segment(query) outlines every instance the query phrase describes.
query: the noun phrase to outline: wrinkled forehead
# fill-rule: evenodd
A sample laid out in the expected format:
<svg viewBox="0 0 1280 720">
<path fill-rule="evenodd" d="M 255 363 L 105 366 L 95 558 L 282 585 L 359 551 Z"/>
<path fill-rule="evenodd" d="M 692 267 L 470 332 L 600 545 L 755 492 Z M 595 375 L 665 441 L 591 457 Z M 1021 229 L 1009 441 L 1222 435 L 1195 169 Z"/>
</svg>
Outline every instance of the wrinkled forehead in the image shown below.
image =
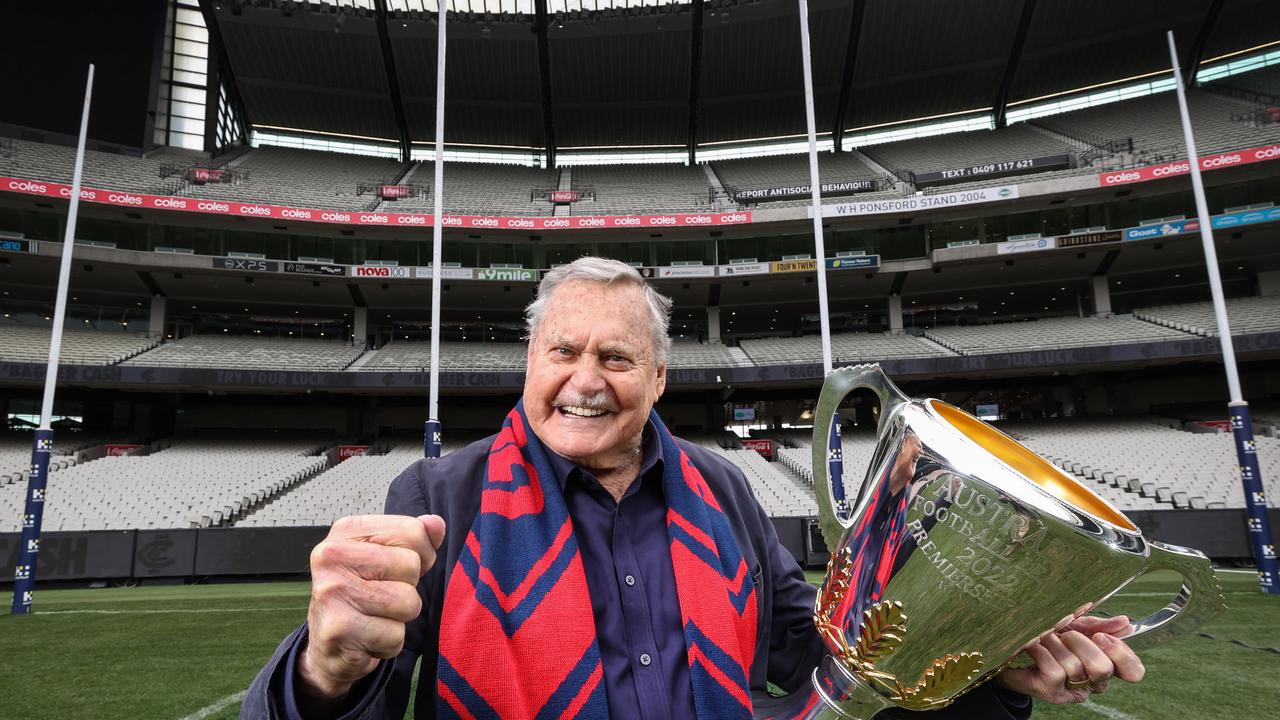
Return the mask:
<svg viewBox="0 0 1280 720">
<path fill-rule="evenodd" d="M 584 345 L 589 342 L 605 347 L 625 348 L 651 356 L 653 352 L 652 320 L 643 288 L 633 284 L 608 284 L 595 282 L 571 281 L 557 287 L 549 298 L 539 332 L 539 342 L 568 341 L 576 345 Z"/>
</svg>

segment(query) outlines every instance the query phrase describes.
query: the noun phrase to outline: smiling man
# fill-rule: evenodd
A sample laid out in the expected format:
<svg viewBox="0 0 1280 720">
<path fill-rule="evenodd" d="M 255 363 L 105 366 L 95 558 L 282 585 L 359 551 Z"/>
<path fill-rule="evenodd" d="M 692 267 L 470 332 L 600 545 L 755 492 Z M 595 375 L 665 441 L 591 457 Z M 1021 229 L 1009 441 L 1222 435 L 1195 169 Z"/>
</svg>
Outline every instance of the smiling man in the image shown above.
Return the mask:
<svg viewBox="0 0 1280 720">
<path fill-rule="evenodd" d="M 393 481 L 384 515 L 342 518 L 311 554 L 312 590 L 307 622 L 284 640 L 246 695 L 241 718 L 402 718 L 409 704 L 415 665 L 421 662 L 413 705 L 414 718 L 615 718 L 628 719 L 747 718 L 770 682 L 786 691 L 804 688 L 825 650 L 812 621 L 816 590 L 781 544 L 741 471 L 721 456 L 672 436 L 652 408 L 665 390 L 670 300 L 661 296 L 629 265 L 600 258 L 584 258 L 548 272 L 528 309 L 528 361 L 524 393 L 498 433 L 438 460 L 420 460 Z M 1030 716 L 1030 695 L 1052 702 L 1078 702 L 1103 689 L 1111 677 L 1140 680 L 1143 665 L 1116 635 L 1128 622 L 1083 620 L 1028 647 L 1039 667 L 1007 671 L 931 717 L 1005 720 Z"/>
</svg>

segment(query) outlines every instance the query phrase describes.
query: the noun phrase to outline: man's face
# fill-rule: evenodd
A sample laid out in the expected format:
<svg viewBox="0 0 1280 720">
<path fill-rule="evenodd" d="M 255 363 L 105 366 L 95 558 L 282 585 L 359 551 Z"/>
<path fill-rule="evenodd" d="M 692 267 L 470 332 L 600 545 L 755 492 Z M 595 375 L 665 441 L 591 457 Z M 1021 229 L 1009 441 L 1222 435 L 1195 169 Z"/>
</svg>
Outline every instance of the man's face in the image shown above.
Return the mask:
<svg viewBox="0 0 1280 720">
<path fill-rule="evenodd" d="M 530 340 L 523 400 L 532 431 L 553 451 L 587 468 L 602 469 L 618 467 L 637 452 L 641 434 L 651 409 L 665 388 L 665 366 L 657 366 L 651 330 L 651 318 L 642 288 L 571 280 L 559 286 L 549 300 L 537 336 Z"/>
</svg>

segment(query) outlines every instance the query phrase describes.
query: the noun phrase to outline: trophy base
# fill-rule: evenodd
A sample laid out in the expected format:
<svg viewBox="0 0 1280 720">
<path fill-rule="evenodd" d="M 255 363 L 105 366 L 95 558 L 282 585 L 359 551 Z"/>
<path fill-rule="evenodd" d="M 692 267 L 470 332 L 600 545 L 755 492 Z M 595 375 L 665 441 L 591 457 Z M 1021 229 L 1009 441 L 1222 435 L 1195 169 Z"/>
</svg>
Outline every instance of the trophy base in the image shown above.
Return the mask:
<svg viewBox="0 0 1280 720">
<path fill-rule="evenodd" d="M 754 719 L 759 720 L 870 720 L 876 714 L 894 705 L 849 671 L 831 655 L 827 655 L 813 673 L 809 688 L 798 690 L 784 697 L 761 699 L 754 701 Z"/>
</svg>

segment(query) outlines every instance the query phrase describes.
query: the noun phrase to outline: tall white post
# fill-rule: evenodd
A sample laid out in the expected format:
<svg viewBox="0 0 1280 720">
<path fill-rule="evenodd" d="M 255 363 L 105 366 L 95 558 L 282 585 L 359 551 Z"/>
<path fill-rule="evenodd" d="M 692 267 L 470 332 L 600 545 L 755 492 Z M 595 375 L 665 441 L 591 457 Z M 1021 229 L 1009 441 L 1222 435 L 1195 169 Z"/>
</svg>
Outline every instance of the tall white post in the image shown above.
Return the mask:
<svg viewBox="0 0 1280 720">
<path fill-rule="evenodd" d="M 1173 32 L 1169 30 L 1167 38 L 1199 224 L 1230 397 L 1228 408 L 1236 446 L 1248 517 L 1248 529 L 1258 570 L 1261 591 L 1280 595 L 1280 575 L 1252 428 L 1248 404 L 1243 399 L 1213 236 L 1211 220 L 1206 201 L 1199 160 L 1188 110 L 1184 83 L 1179 64 Z"/>
<path fill-rule="evenodd" d="M 826 262 L 821 203 L 821 187 L 818 167 L 809 28 L 807 8 L 807 0 L 798 0 L 801 38 L 803 73 L 810 173 L 811 199 L 819 305 L 820 331 L 824 373 L 830 373 L 832 369 L 832 359 L 826 278 Z"/>
<path fill-rule="evenodd" d="M 43 512 L 47 485 L 47 476 L 53 437 L 51 424 L 71 264 L 74 247 L 85 148 L 95 68 L 91 63 L 88 70 L 73 176 L 67 223 L 65 231 L 50 341 L 39 427 L 34 433 L 32 459 L 22 526 L 11 613 L 24 614 L 31 611 Z"/>
<path fill-rule="evenodd" d="M 803 75 L 810 175 L 811 212 L 813 222 L 822 356 L 824 374 L 830 374 L 833 368 L 826 274 L 826 259 L 821 206 L 821 187 L 818 167 L 809 26 L 806 0 L 798 0 L 801 40 Z M 843 476 L 842 447 L 840 436 L 839 413 L 830 418 L 815 418 L 815 422 L 830 422 L 828 446 L 828 468 L 837 511 L 842 516 L 847 514 Z"/>
<path fill-rule="evenodd" d="M 441 0 L 438 4 L 438 27 L 435 132 L 434 173 L 432 288 L 431 297 L 431 324 L 429 388 L 429 415 L 424 434 L 424 456 L 429 457 L 439 457 L 441 453 L 441 425 L 439 421 L 439 386 L 442 274 L 442 230 L 446 59 L 446 40 L 447 2 Z"/>
</svg>

